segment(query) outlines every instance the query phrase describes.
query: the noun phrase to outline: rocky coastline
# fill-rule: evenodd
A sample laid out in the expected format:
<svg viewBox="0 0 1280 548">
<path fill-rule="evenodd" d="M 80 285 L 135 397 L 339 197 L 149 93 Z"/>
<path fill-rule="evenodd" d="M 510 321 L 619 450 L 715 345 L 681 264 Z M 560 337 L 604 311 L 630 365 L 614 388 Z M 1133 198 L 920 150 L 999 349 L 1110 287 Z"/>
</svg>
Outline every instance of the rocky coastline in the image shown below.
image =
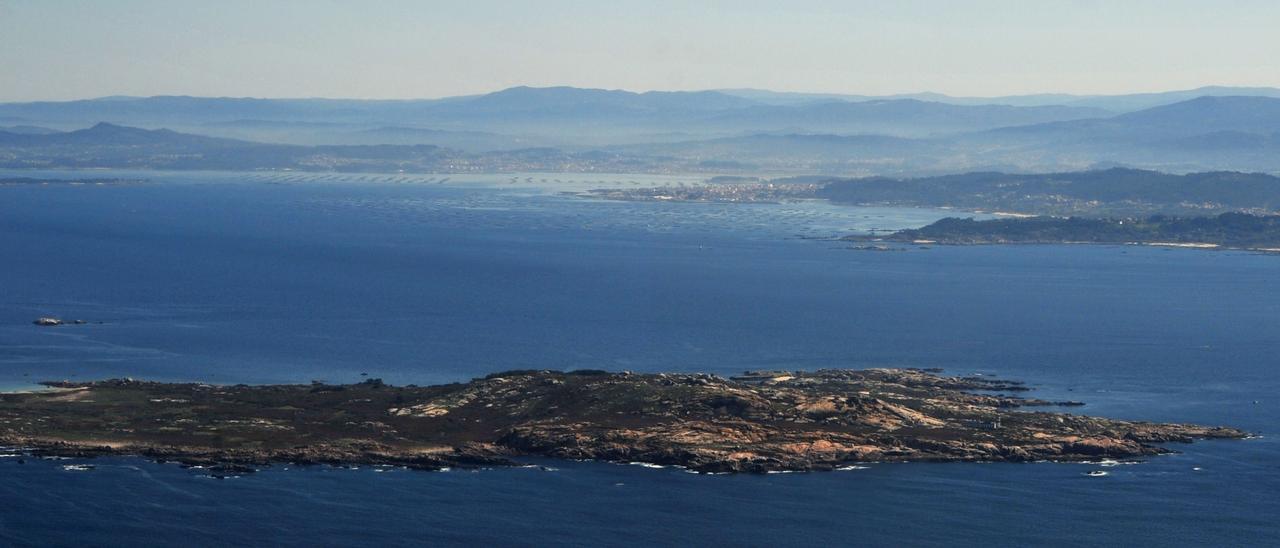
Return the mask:
<svg viewBox="0 0 1280 548">
<path fill-rule="evenodd" d="M 969 218 L 944 218 L 922 228 L 901 230 L 888 234 L 857 235 L 845 236 L 842 240 L 855 243 L 889 244 L 992 245 L 1096 244 L 1101 245 L 1139 245 L 1199 249 L 1218 249 L 1274 252 L 1280 248 L 1280 215 L 1257 215 L 1229 212 L 1213 217 L 1180 217 L 1154 216 L 1143 218 L 1099 218 L 1027 216 L 981 220 Z"/>
<path fill-rule="evenodd" d="M 917 369 L 833 369 L 810 372 L 765 371 L 727 378 L 705 374 L 643 374 L 597 371 L 508 371 L 463 383 L 434 386 L 390 386 L 376 379 L 350 385 L 221 385 L 120 380 L 45 383 L 50 391 L 0 394 L 0 445 L 19 448 L 38 456 L 137 455 L 153 459 L 236 472 L 274 464 L 390 465 L 424 469 L 516 465 L 518 458 L 530 456 L 676 466 L 707 473 L 829 470 L 861 462 L 952 461 L 978 462 L 1079 461 L 1140 458 L 1171 452 L 1163 444 L 1209 438 L 1244 438 L 1249 434 L 1233 428 L 1139 422 L 1075 415 L 1046 409 L 1084 404 L 1019 397 L 1029 389 L 1021 383 L 984 377 L 952 377 Z"/>
</svg>

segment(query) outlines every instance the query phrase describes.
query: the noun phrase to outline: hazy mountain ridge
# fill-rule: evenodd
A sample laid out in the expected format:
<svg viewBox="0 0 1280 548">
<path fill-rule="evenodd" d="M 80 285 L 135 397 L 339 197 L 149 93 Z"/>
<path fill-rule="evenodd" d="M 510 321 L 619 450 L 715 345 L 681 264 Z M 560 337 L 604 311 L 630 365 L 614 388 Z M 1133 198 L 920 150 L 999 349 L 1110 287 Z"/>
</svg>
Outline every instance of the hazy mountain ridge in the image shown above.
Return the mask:
<svg viewBox="0 0 1280 548">
<path fill-rule="evenodd" d="M 446 172 L 573 171 L 577 170 L 625 172 L 629 170 L 654 170 L 657 164 L 603 151 L 569 152 L 551 148 L 526 148 L 487 153 L 474 153 L 426 144 L 402 145 L 321 145 L 311 146 L 264 143 L 187 134 L 165 129 L 153 130 L 100 123 L 86 129 L 42 135 L 21 134 L 0 132 L 0 168 L 109 168 L 199 170 L 280 170 L 378 172 Z"/>
<path fill-rule="evenodd" d="M 717 91 L 772 104 L 791 104 L 825 100 L 864 101 L 883 99 L 913 99 L 958 105 L 1067 106 L 1096 108 L 1119 113 L 1130 112 L 1184 101 L 1204 96 L 1256 96 L 1280 98 L 1280 88 L 1261 87 L 1205 86 L 1195 89 L 1160 92 L 1107 95 L 1082 95 L 1062 93 L 1048 93 L 984 97 L 970 96 L 954 96 L 940 93 L 928 92 L 879 95 L 861 95 L 830 93 L 781 92 L 756 89 L 723 89 Z"/>
<path fill-rule="evenodd" d="M 101 122 L 91 127 L 67 132 L 19 133 L 0 131 L 0 145 L 23 147 L 92 146 L 100 146 L 105 144 L 118 145 L 210 146 L 248 146 L 256 144 L 251 142 L 182 133 L 167 129 L 156 129 L 152 130 Z"/>
<path fill-rule="evenodd" d="M 964 106 L 910 99 L 894 99 L 857 102 L 827 101 L 791 106 L 757 106 L 721 113 L 703 122 L 710 128 L 725 130 L 752 131 L 782 131 L 786 130 L 841 133 L 875 133 L 896 136 L 927 136 L 1054 121 L 1087 119 L 1103 117 L 1111 113 L 1099 109 L 1055 106 L 1015 107 L 1003 105 L 986 105 Z"/>
<path fill-rule="evenodd" d="M 58 133 L 58 130 L 39 126 L 21 125 L 14 126 L 0 126 L 0 132 L 12 134 L 38 135 L 47 134 Z"/>
<path fill-rule="evenodd" d="M 645 171 L 677 170 L 857 175 L 923 175 L 976 170 L 1027 171 L 1067 171 L 1116 165 L 1184 172 L 1231 169 L 1280 172 L 1280 98 L 1239 96 L 1203 97 L 1114 116 L 1096 117 L 1098 110 L 1070 107 L 961 106 L 907 99 L 848 102 L 826 100 L 785 106 L 755 104 L 741 108 L 741 101 L 715 92 L 632 92 L 567 88 L 515 88 L 499 93 L 447 101 L 354 102 L 338 100 L 301 100 L 309 110 L 323 104 L 327 119 L 282 120 L 240 117 L 175 127 L 168 134 L 110 124 L 68 132 L 54 132 L 36 126 L 0 133 L 0 146 L 12 165 L 21 165 L 41 147 L 111 146 L 134 142 L 172 151 L 178 146 L 264 151 L 268 146 L 293 147 L 383 146 L 376 156 L 384 159 L 400 147 L 429 145 L 474 158 L 510 156 L 509 150 L 530 149 L 578 160 L 603 151 Z M 415 125 L 412 117 L 384 125 L 334 120 L 381 107 L 436 117 L 434 125 Z M 100 99 L 106 105 L 180 104 L 184 113 L 213 99 L 188 98 Z M 232 101 L 258 110 L 276 100 Z M 45 161 L 74 156 L 63 149 Z M 244 114 L 239 109 L 226 107 L 215 113 Z M 297 105 L 282 99 L 287 111 Z M 485 158 L 479 165 L 499 166 Z M 276 148 L 294 154 L 300 149 Z"/>
<path fill-rule="evenodd" d="M 1103 116 L 1109 112 L 1091 108 L 1051 106 L 1017 107 L 1002 105 L 959 106 L 913 99 L 881 99 L 859 102 L 832 100 L 781 106 L 715 91 L 638 93 L 616 90 L 517 87 L 479 96 L 424 100 L 268 99 L 167 96 L 0 104 L 0 119 L 69 129 L 103 121 L 135 126 L 189 129 L 237 121 L 336 123 L 373 127 L 390 126 L 537 135 L 558 141 L 574 140 L 585 145 L 621 138 L 628 139 L 657 133 L 686 132 L 704 137 L 721 137 L 734 132 L 794 131 L 918 135 L 979 130 L 1012 125 Z"/>
<path fill-rule="evenodd" d="M 989 134 L 1009 133 L 1024 136 L 1045 136 L 1059 139 L 1086 131 L 1092 136 L 1131 138 L 1152 141 L 1224 131 L 1259 133 L 1269 133 L 1280 130 L 1280 98 L 1249 96 L 1204 96 L 1181 102 L 1100 119 L 1060 121 L 994 129 Z"/>
<path fill-rule="evenodd" d="M 1228 96 L 1198 98 L 1105 119 L 1068 121 L 1003 128 L 963 136 L 956 141 L 960 147 L 970 149 L 984 149 L 987 157 L 1038 158 L 1042 165 L 1059 162 L 1066 166 L 1080 167 L 1082 162 L 1117 163 L 1176 171 L 1235 169 L 1266 171 L 1280 171 L 1279 144 L 1274 137 L 1280 130 L 1280 99 L 1265 97 L 1245 97 Z"/>
</svg>

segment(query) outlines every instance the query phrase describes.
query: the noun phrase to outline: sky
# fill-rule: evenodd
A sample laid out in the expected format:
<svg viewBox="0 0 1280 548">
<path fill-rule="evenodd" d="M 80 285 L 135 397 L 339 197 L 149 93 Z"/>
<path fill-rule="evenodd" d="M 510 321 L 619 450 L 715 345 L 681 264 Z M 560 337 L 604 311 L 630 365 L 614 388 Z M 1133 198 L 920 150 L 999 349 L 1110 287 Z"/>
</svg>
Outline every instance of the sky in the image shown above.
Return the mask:
<svg viewBox="0 0 1280 548">
<path fill-rule="evenodd" d="M 926 91 L 965 96 L 991 96 L 1049 92 L 1105 94 L 1186 89 L 1207 85 L 1280 86 L 1280 3 L 1275 0 L 1170 0 L 778 1 L 556 0 L 516 1 L 144 0 L 0 0 L 0 101 L 61 100 L 117 95 L 174 95 L 280 97 L 425 98 L 483 93 L 518 85 L 561 85 L 641 91 L 746 88 L 871 95 Z"/>
</svg>

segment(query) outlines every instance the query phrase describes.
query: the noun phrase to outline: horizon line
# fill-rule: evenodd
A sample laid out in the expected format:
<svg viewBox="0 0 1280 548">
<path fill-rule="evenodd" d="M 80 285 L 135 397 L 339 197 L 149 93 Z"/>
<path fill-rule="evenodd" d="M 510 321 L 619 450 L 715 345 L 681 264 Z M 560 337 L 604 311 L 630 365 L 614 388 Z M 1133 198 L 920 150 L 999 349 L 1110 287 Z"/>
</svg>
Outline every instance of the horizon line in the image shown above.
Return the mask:
<svg viewBox="0 0 1280 548">
<path fill-rule="evenodd" d="M 1083 99 L 1193 92 L 1218 88 L 1280 91 L 1280 85 L 1271 86 L 1214 84 L 1205 84 L 1198 87 L 1155 91 L 1139 91 L 1089 94 L 1049 91 L 995 95 L 955 95 L 934 91 L 922 91 L 869 94 L 852 92 L 804 91 L 786 91 L 754 87 L 731 87 L 692 89 L 652 89 L 640 91 L 622 88 L 590 87 L 567 85 L 516 85 L 484 92 L 430 97 L 405 97 L 401 98 L 379 97 L 282 96 L 224 95 L 198 95 L 179 93 L 162 93 L 151 95 L 137 95 L 121 94 L 61 99 L 0 100 L 0 104 L 41 103 L 64 103 L 84 101 L 129 100 L 164 98 L 232 99 L 237 100 L 311 100 L 393 102 L 435 101 L 479 97 L 517 89 L 568 89 L 611 92 L 622 92 L 639 95 L 651 93 L 719 93 L 730 95 L 734 92 L 760 92 L 784 95 L 803 95 L 876 99 L 908 99 L 923 96 L 934 96 L 965 100 L 1024 98 L 1051 96 L 1062 96 L 1077 99 Z"/>
</svg>

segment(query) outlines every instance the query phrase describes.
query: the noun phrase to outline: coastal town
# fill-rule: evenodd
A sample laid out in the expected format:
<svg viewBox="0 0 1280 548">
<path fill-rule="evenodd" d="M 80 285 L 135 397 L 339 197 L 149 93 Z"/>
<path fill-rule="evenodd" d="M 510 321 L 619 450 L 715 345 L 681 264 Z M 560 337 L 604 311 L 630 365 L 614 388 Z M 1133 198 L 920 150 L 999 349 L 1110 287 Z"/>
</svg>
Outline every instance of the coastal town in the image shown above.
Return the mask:
<svg viewBox="0 0 1280 548">
<path fill-rule="evenodd" d="M 708 183 L 688 185 L 683 184 L 641 188 L 607 188 L 590 190 L 583 195 L 595 198 L 624 201 L 666 201 L 689 202 L 746 203 L 777 203 L 815 198 L 822 185 L 815 183 L 790 183 L 755 182 L 751 183 Z"/>
</svg>

